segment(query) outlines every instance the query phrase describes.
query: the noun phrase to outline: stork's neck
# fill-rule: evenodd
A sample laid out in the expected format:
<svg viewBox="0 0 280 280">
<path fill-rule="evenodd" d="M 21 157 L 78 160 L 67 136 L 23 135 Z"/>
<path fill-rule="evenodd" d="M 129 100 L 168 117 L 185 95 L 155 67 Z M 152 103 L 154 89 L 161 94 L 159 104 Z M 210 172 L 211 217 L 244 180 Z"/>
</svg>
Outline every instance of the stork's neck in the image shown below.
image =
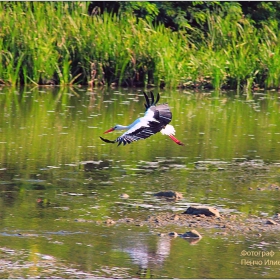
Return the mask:
<svg viewBox="0 0 280 280">
<path fill-rule="evenodd" d="M 129 130 L 131 128 L 141 120 L 138 119 L 134 121 L 134 122 L 127 126 L 121 125 L 116 125 L 115 130 Z"/>
<path fill-rule="evenodd" d="M 116 125 L 115 128 L 115 130 L 128 130 L 129 128 L 129 126 L 120 125 Z"/>
</svg>

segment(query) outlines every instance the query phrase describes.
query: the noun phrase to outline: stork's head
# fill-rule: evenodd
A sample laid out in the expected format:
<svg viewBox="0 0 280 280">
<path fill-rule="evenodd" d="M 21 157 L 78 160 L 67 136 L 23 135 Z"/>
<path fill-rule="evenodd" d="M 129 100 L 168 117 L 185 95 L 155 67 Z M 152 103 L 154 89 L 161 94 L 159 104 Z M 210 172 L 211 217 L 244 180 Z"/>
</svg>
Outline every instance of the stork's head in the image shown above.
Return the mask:
<svg viewBox="0 0 280 280">
<path fill-rule="evenodd" d="M 127 128 L 121 125 L 115 125 L 115 126 L 104 132 L 104 134 L 111 132 L 115 130 L 122 130 Z"/>
</svg>

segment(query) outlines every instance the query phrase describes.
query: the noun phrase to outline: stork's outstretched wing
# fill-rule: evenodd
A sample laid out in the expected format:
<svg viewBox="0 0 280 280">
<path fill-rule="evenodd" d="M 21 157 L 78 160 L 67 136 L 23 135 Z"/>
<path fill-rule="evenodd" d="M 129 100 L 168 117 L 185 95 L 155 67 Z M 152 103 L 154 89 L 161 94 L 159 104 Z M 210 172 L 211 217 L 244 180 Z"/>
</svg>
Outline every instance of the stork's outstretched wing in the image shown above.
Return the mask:
<svg viewBox="0 0 280 280">
<path fill-rule="evenodd" d="M 147 123 L 147 125 L 142 125 L 144 124 L 140 122 L 124 133 L 115 140 L 113 141 L 105 139 L 101 137 L 100 137 L 104 142 L 111 143 L 119 143 L 118 146 L 122 144 L 124 145 L 129 144 L 132 142 L 147 138 L 161 131 L 162 127 L 161 122 L 152 121 Z"/>
</svg>

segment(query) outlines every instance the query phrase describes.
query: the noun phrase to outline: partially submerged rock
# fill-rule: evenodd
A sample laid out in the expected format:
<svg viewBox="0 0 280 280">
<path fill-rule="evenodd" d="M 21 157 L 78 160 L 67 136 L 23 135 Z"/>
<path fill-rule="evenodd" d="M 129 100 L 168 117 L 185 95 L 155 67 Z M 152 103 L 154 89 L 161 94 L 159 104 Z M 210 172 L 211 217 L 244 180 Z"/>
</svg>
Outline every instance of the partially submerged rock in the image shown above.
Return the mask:
<svg viewBox="0 0 280 280">
<path fill-rule="evenodd" d="M 199 233 L 199 232 L 195 230 L 190 230 L 192 231 L 189 231 L 181 235 L 181 237 L 186 238 L 196 238 L 201 239 L 202 237 Z"/>
<path fill-rule="evenodd" d="M 129 195 L 125 193 L 122 193 L 120 196 L 120 198 L 124 199 L 128 199 L 129 197 Z"/>
<path fill-rule="evenodd" d="M 276 225 L 279 224 L 275 221 L 271 219 L 268 219 L 266 222 L 266 224 L 272 225 Z"/>
<path fill-rule="evenodd" d="M 274 214 L 272 218 L 278 220 L 280 220 L 280 213 L 276 213 L 275 216 Z"/>
<path fill-rule="evenodd" d="M 182 199 L 183 195 L 181 193 L 174 191 L 162 191 L 160 192 L 159 192 L 155 194 L 154 195 L 154 196 L 163 197 L 171 199 Z"/>
<path fill-rule="evenodd" d="M 176 238 L 178 235 L 178 233 L 176 232 L 171 232 L 168 234 L 171 238 L 172 237 Z"/>
<path fill-rule="evenodd" d="M 112 225 L 116 223 L 114 220 L 108 218 L 104 223 L 107 225 Z"/>
<path fill-rule="evenodd" d="M 201 215 L 210 216 L 220 217 L 219 211 L 215 208 L 214 207 L 202 206 L 190 206 L 183 214 L 197 215 Z"/>
</svg>

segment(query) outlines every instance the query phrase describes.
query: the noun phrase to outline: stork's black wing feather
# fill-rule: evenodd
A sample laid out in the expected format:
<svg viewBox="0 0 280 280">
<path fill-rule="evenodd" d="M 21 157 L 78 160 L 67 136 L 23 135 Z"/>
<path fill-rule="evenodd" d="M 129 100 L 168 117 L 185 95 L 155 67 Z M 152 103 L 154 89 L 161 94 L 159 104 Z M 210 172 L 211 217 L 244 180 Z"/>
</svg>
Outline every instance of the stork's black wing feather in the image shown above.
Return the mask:
<svg viewBox="0 0 280 280">
<path fill-rule="evenodd" d="M 155 106 L 158 102 L 160 98 L 160 96 L 161 95 L 157 94 L 156 102 L 155 100 L 153 92 L 150 92 L 151 98 L 151 103 L 148 96 L 145 92 L 143 92 L 146 102 L 146 104 L 144 104 L 147 111 L 151 106 Z"/>
<path fill-rule="evenodd" d="M 150 110 L 154 111 L 154 119 L 155 119 L 161 123 L 162 127 L 162 128 L 171 122 L 172 116 L 172 112 L 170 110 L 168 105 L 166 104 L 162 104 L 150 108 Z"/>
<path fill-rule="evenodd" d="M 113 141 L 100 137 L 101 140 L 107 143 L 116 143 L 116 141 Z"/>
<path fill-rule="evenodd" d="M 144 104 L 146 108 L 146 111 L 150 106 L 150 102 L 148 97 L 146 93 L 144 91 L 143 93 L 146 100 L 146 104 Z"/>
<path fill-rule="evenodd" d="M 129 144 L 132 142 L 147 138 L 159 132 L 160 132 L 163 127 L 162 124 L 161 124 L 157 122 L 149 122 L 149 126 L 142 126 L 132 132 L 127 132 L 122 135 L 116 139 L 116 142 L 118 142 L 120 146 L 120 144 L 125 144 L 123 145 Z"/>
</svg>

